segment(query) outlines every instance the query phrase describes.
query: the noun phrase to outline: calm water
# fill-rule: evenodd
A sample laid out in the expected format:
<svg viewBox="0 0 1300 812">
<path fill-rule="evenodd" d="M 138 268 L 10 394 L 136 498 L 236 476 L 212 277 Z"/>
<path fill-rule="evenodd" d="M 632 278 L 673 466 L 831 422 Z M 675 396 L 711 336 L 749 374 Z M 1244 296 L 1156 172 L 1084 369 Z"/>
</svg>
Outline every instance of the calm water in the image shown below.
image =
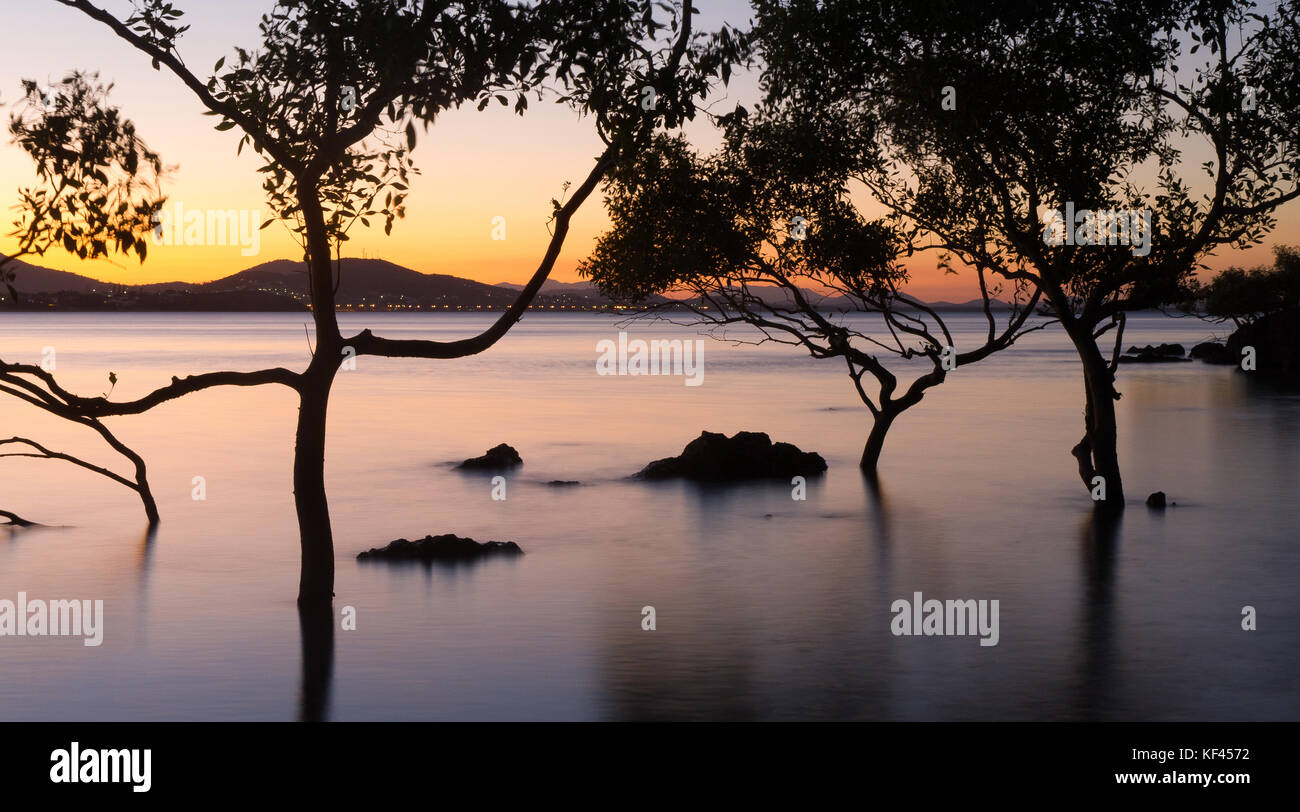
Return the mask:
<svg viewBox="0 0 1300 812">
<path fill-rule="evenodd" d="M 96 649 L 70 638 L 0 638 L 0 720 L 297 719 L 306 695 L 324 693 L 328 719 L 1300 719 L 1300 498 L 1300 399 L 1256 387 L 1243 375 L 1198 363 L 1121 369 L 1121 450 L 1130 504 L 1118 528 L 1095 528 L 1068 450 L 1081 435 L 1081 384 L 1073 354 L 1057 332 L 1036 333 L 1008 352 L 954 375 L 893 427 L 875 493 L 855 467 L 869 422 L 840 363 L 813 361 L 793 349 L 705 343 L 705 384 L 687 388 L 680 377 L 597 377 L 595 343 L 618 332 L 611 318 L 588 315 L 534 315 L 485 356 L 446 362 L 364 359 L 339 377 L 331 410 L 327 468 L 338 560 L 336 609 L 356 607 L 357 630 L 336 632 L 330 669 L 305 656 L 295 607 L 299 552 L 289 483 L 296 400 L 283 388 L 214 390 L 109 424 L 148 459 L 164 522 L 150 542 L 135 494 L 58 461 L 0 459 L 0 506 L 56 527 L 0 534 L 0 598 L 104 599 L 106 640 Z M 292 315 L 9 315 L 0 318 L 0 355 L 33 362 L 53 346 L 62 380 L 87 395 L 106 391 L 108 370 L 119 376 L 114 398 L 131 398 L 188 372 L 305 364 L 304 318 Z M 797 502 L 783 483 L 724 487 L 626 482 L 648 460 L 674 454 L 701 431 L 759 430 L 826 456 L 831 470 Z M 1000 644 L 982 648 L 974 637 L 892 637 L 890 603 L 918 591 L 930 598 L 1000 600 Z M 520 542 L 527 555 L 455 568 L 358 564 L 355 553 L 395 538 L 446 532 Z M 0 398 L 0 435 L 22 434 L 117 465 L 109 450 L 30 409 Z M 471 334 L 488 316 L 344 315 L 345 329 L 371 326 L 390 336 L 452 338 Z M 453 471 L 450 464 L 504 441 L 519 449 L 526 464 L 509 477 L 507 501 L 492 501 L 490 480 Z M 1134 318 L 1125 344 L 1203 340 L 1211 329 L 1196 321 Z M 1141 500 L 1158 488 L 1179 504 L 1162 515 L 1146 510 Z M 1256 607 L 1259 631 L 1241 630 L 1242 606 Z M 690 329 L 659 327 L 645 336 L 695 338 Z M 656 607 L 657 631 L 641 630 L 641 607 Z M 207 501 L 191 500 L 193 476 L 206 478 Z M 980 329 L 978 320 L 954 316 L 964 336 Z M 547 487 L 552 479 L 581 480 L 579 488 Z"/>
</svg>

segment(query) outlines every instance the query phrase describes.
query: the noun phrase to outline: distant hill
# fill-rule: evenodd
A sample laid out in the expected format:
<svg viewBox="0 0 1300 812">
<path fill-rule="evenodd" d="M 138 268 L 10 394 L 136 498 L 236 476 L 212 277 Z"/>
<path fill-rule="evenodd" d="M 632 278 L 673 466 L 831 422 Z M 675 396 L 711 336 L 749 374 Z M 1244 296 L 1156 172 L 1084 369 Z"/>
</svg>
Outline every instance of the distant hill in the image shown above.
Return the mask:
<svg viewBox="0 0 1300 812">
<path fill-rule="evenodd" d="M 11 264 L 17 275 L 15 285 L 24 306 L 42 309 L 220 310 L 228 307 L 237 310 L 306 310 L 309 288 L 306 262 L 277 259 L 207 283 L 171 282 L 128 285 L 110 283 L 77 274 L 39 267 L 18 260 Z M 342 309 L 501 309 L 515 301 L 517 290 L 443 274 L 424 274 L 384 260 L 346 258 L 341 261 L 336 300 Z M 589 300 L 559 290 L 538 296 L 534 308 L 595 306 L 598 296 Z"/>
<path fill-rule="evenodd" d="M 21 295 L 29 293 L 49 293 L 64 292 L 89 293 L 97 288 L 101 290 L 118 286 L 78 274 L 50 269 L 29 264 L 20 260 L 14 260 L 6 265 L 6 268 L 15 272 L 17 276 L 16 286 Z"/>
<path fill-rule="evenodd" d="M 174 282 L 123 285 L 16 261 L 9 265 L 16 273 L 16 286 L 23 307 L 46 310 L 306 311 L 309 297 L 306 262 L 281 259 L 263 263 L 226 277 L 204 283 Z M 509 306 L 524 286 L 516 283 L 487 284 L 450 275 L 421 273 L 381 259 L 344 258 L 335 299 L 341 309 L 390 310 L 430 310 L 501 309 Z M 565 282 L 546 280 L 532 306 L 536 309 L 606 309 L 612 304 L 590 281 Z M 828 311 L 853 309 L 846 297 L 827 297 L 807 290 L 809 299 Z M 963 303 L 935 302 L 929 306 L 946 311 L 982 311 L 980 299 Z M 788 303 L 788 296 L 781 290 L 762 293 L 764 299 L 774 304 Z M 1005 310 L 1009 305 L 999 302 L 994 307 Z M 663 297 L 654 297 L 652 302 L 667 302 Z"/>
<path fill-rule="evenodd" d="M 573 282 L 569 283 L 548 279 L 542 285 L 540 293 L 567 293 L 577 295 L 587 295 L 598 296 L 599 294 L 594 283 L 585 281 Z M 494 286 L 519 292 L 526 286 L 523 284 L 502 282 Z"/>
<path fill-rule="evenodd" d="M 384 260 L 347 258 L 342 260 L 336 297 L 339 302 L 351 305 L 368 304 L 392 304 L 470 306 L 507 305 L 515 298 L 508 292 L 491 285 L 449 275 L 421 273 Z M 196 287 L 198 291 L 241 291 L 256 290 L 300 297 L 305 301 L 309 291 L 307 268 L 305 261 L 275 260 Z"/>
</svg>

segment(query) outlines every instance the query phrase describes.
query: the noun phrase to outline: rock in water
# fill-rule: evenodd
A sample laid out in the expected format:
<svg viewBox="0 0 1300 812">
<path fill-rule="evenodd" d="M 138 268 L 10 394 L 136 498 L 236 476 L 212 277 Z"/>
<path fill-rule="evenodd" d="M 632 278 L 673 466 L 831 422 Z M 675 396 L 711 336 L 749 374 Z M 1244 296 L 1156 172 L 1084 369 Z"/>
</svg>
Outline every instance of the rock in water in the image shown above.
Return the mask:
<svg viewBox="0 0 1300 812">
<path fill-rule="evenodd" d="M 828 465 L 818 453 L 802 451 L 789 443 L 773 443 L 764 432 L 740 432 L 729 438 L 722 434 L 705 431 L 686 446 L 680 456 L 652 461 L 634 476 L 641 479 L 656 480 L 679 477 L 696 481 L 719 482 L 773 478 L 787 479 L 797 475 L 817 475 L 826 471 Z"/>
<path fill-rule="evenodd" d="M 425 562 L 440 561 L 468 561 L 495 554 L 513 556 L 523 554 L 522 549 L 513 541 L 490 541 L 483 543 L 450 534 L 443 534 L 414 541 L 403 539 L 394 540 L 382 548 L 374 548 L 357 554 L 358 560 L 377 559 L 395 561 L 421 561 Z"/>
<path fill-rule="evenodd" d="M 1236 363 L 1223 344 L 1216 342 L 1203 342 L 1194 346 L 1189 354 L 1191 358 L 1202 360 L 1207 363 L 1224 365 Z"/>
<path fill-rule="evenodd" d="M 503 443 L 490 449 L 483 456 L 467 459 L 457 466 L 458 469 L 477 470 L 501 470 L 522 465 L 522 460 L 517 450 L 507 444 Z"/>
<path fill-rule="evenodd" d="M 1241 370 L 1244 348 L 1252 348 L 1256 357 L 1256 370 L 1248 373 L 1286 385 L 1300 384 L 1300 309 L 1272 313 L 1242 326 L 1226 340 L 1225 356 Z"/>
<path fill-rule="evenodd" d="M 1127 363 L 1163 363 L 1185 361 L 1190 359 L 1184 358 L 1185 348 L 1179 344 L 1162 344 L 1157 347 L 1147 345 L 1140 349 L 1135 346 L 1130 346 L 1127 354 L 1121 355 L 1119 361 Z"/>
<path fill-rule="evenodd" d="M 1162 509 L 1166 508 L 1166 494 L 1162 491 L 1158 491 L 1149 495 L 1146 501 L 1146 504 L 1149 508 Z"/>
<path fill-rule="evenodd" d="M 1171 344 L 1162 344 L 1157 347 L 1149 344 L 1141 348 L 1131 345 L 1126 352 L 1129 354 L 1138 355 L 1177 356 L 1180 357 L 1185 354 L 1185 348 L 1180 344 L 1175 343 Z"/>
</svg>

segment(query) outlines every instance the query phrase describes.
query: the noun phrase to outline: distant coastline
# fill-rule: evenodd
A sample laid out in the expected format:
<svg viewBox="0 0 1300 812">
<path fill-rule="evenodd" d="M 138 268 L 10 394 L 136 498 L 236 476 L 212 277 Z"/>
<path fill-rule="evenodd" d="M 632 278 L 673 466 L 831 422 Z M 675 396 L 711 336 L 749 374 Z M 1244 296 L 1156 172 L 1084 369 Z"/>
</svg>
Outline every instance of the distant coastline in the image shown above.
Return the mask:
<svg viewBox="0 0 1300 812">
<path fill-rule="evenodd" d="M 308 312 L 309 295 L 305 263 L 276 259 L 207 283 L 170 282 L 135 285 L 118 284 L 20 262 L 13 262 L 19 299 L 17 308 L 0 294 L 0 307 L 28 312 Z M 489 284 L 450 275 L 425 274 L 380 259 L 343 259 L 336 298 L 340 312 L 497 312 L 510 307 L 522 285 L 511 283 Z M 530 309 L 543 312 L 619 312 L 629 309 L 601 295 L 591 282 L 566 283 L 547 280 Z M 934 302 L 926 305 L 940 312 L 981 312 L 981 300 L 962 303 Z M 827 311 L 851 310 L 841 297 L 826 297 L 823 301 Z M 1010 307 L 1003 302 L 994 302 L 997 310 Z M 669 300 L 655 297 L 658 304 Z"/>
</svg>

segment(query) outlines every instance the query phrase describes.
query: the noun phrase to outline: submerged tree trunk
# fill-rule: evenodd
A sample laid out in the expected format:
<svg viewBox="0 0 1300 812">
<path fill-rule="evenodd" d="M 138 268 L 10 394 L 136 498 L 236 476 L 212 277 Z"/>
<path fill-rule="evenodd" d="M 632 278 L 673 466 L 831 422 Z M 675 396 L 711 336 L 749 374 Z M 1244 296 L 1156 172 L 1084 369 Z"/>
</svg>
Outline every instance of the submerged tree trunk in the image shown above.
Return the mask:
<svg viewBox="0 0 1300 812">
<path fill-rule="evenodd" d="M 147 476 L 147 467 L 144 458 L 122 445 L 118 450 L 130 459 L 135 469 L 136 479 L 136 489 L 144 508 L 149 526 L 156 527 L 160 522 L 160 517 L 156 501 L 152 493 Z"/>
<path fill-rule="evenodd" d="M 160 517 L 155 499 L 150 489 L 144 469 L 141 467 L 137 469 L 137 481 L 140 486 L 139 494 L 143 504 L 149 526 L 156 527 L 160 522 Z"/>
<path fill-rule="evenodd" d="M 901 410 L 897 411 L 885 410 L 881 409 L 874 417 L 874 421 L 864 448 L 860 462 L 860 467 L 863 472 L 873 477 L 877 475 L 879 460 L 888 431 Z"/>
<path fill-rule="evenodd" d="M 1078 325 L 1068 331 L 1083 366 L 1086 398 L 1084 438 L 1075 446 L 1072 452 L 1078 461 L 1080 476 L 1091 493 L 1099 486 L 1095 479 L 1100 476 L 1106 498 L 1097 501 L 1097 507 L 1109 510 L 1122 510 L 1124 506 L 1124 492 L 1118 457 L 1117 437 L 1116 392 L 1114 384 L 1114 374 L 1087 326 Z"/>
<path fill-rule="evenodd" d="M 324 480 L 324 462 L 328 400 L 332 375 L 313 374 L 311 368 L 301 388 L 293 473 L 294 498 L 299 526 L 302 559 L 298 600 L 300 604 L 328 604 L 333 600 L 334 570 L 334 553 L 332 531 Z"/>
</svg>

